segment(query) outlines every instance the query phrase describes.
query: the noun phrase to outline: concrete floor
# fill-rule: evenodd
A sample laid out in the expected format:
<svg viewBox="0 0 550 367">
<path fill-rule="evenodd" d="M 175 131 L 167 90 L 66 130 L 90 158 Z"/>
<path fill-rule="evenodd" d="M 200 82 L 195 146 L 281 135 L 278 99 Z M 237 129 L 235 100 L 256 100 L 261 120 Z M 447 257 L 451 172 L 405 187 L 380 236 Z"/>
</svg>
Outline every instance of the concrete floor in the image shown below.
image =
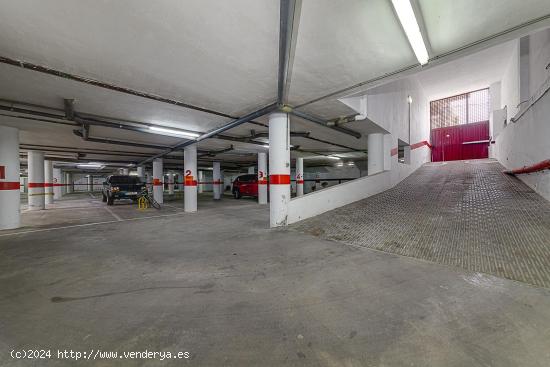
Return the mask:
<svg viewBox="0 0 550 367">
<path fill-rule="evenodd" d="M 290 229 L 268 230 L 268 207 L 258 206 L 254 201 L 225 199 L 216 204 L 204 195 L 199 202 L 199 213 L 183 214 L 181 201 L 172 201 L 174 207 L 144 214 L 129 205 L 117 205 L 109 209 L 122 220 L 117 219 L 99 203 L 81 197 L 55 204 L 86 208 L 82 210 L 63 209 L 24 214 L 25 228 L 0 234 L 0 364 L 13 366 L 41 365 L 75 365 L 71 360 L 29 361 L 13 360 L 8 356 L 11 349 L 31 348 L 116 351 L 189 351 L 190 360 L 164 360 L 162 365 L 235 366 L 549 366 L 550 352 L 550 290 L 475 272 L 322 239 Z M 158 360 L 125 360 L 125 365 L 161 366 Z M 96 366 L 114 365 L 109 359 L 84 362 Z"/>
</svg>

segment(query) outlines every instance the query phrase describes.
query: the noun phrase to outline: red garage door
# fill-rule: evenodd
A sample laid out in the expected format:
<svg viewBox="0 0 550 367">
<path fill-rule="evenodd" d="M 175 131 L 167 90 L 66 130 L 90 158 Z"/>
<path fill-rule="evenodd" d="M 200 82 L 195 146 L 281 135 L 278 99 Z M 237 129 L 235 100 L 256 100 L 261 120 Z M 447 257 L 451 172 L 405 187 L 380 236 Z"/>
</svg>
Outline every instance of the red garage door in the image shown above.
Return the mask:
<svg viewBox="0 0 550 367">
<path fill-rule="evenodd" d="M 490 139 L 489 134 L 489 89 L 484 89 L 430 102 L 431 135 L 432 151 L 432 162 L 442 161 L 487 158 Z"/>
</svg>

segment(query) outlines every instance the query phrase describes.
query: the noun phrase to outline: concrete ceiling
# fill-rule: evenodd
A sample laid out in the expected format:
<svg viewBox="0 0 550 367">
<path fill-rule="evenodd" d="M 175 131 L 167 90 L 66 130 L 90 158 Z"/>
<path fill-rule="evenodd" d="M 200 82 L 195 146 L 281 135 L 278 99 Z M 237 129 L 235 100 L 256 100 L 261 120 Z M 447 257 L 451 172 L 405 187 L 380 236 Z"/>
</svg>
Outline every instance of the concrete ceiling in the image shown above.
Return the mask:
<svg viewBox="0 0 550 367">
<path fill-rule="evenodd" d="M 550 0 L 463 0 L 453 1 L 431 0 L 417 0 L 423 17 L 428 38 L 434 56 L 443 54 L 520 25 L 537 18 L 550 14 Z"/>
<path fill-rule="evenodd" d="M 20 0 L 0 2 L 0 56 L 33 63 L 76 75 L 167 98 L 234 116 L 241 116 L 276 101 L 279 40 L 279 0 L 235 0 L 168 0 L 157 2 L 143 0 L 59 1 Z M 292 63 L 288 104 L 303 104 L 345 88 L 372 80 L 376 80 L 388 73 L 416 65 L 416 60 L 394 12 L 390 0 L 302 0 Z M 62 109 L 64 98 L 75 98 L 77 112 L 204 132 L 228 123 L 230 118 L 163 103 L 9 65 L 0 64 L 0 98 Z M 459 1 L 415 0 L 434 57 L 550 13 L 550 2 L 546 0 L 463 0 Z M 448 64 L 434 67 L 418 76 L 430 96 L 438 96 L 444 89 L 458 90 L 493 80 L 502 66 L 508 45 L 497 49 Z M 73 132 L 75 127 L 12 117 L 0 116 L 0 123 L 21 128 L 21 144 L 38 144 L 113 151 L 112 156 L 98 155 L 93 158 L 141 161 L 140 157 L 122 156 L 120 151 L 151 154 L 156 150 L 81 141 Z M 347 150 L 338 145 L 360 150 L 366 149 L 366 136 L 358 139 L 292 116 L 291 131 L 310 132 L 311 136 L 322 141 L 293 137 L 291 142 L 304 150 Z M 221 160 L 255 162 L 254 152 L 266 150 L 259 145 L 215 139 L 199 142 L 199 150 L 218 150 L 234 145 L 234 151 L 218 155 Z M 92 126 L 90 136 L 153 144 L 170 145 L 183 140 L 170 137 Z M 328 119 L 354 114 L 333 95 L 302 107 L 303 111 Z M 251 130 L 266 132 L 266 127 L 248 123 L 228 131 L 227 135 L 248 136 Z M 364 134 L 375 131 L 377 127 L 369 122 L 357 121 L 347 126 Z M 477 73 L 466 72 L 473 65 L 477 65 Z M 255 121 L 268 124 L 266 116 Z M 292 156 L 307 154 L 295 151 Z"/>
</svg>

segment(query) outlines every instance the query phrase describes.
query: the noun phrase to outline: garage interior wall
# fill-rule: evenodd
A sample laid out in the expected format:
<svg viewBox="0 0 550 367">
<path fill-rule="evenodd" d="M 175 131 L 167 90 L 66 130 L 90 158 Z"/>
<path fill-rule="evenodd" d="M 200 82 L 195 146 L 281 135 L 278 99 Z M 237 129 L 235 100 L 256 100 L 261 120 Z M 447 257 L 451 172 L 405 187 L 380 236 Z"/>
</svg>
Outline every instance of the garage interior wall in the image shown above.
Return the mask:
<svg viewBox="0 0 550 367">
<path fill-rule="evenodd" d="M 293 223 L 322 213 L 381 192 L 394 186 L 412 173 L 423 164 L 431 160 L 430 150 L 426 144 L 417 144 L 429 141 L 428 102 L 421 85 L 415 76 L 407 77 L 372 89 L 367 92 L 367 118 L 388 132 L 384 137 L 384 171 L 374 175 L 360 178 L 319 191 L 315 191 L 290 201 L 288 224 Z M 400 163 L 394 153 L 398 146 L 398 140 L 405 141 L 412 146 L 419 145 L 410 151 L 410 163 Z M 409 96 L 412 101 L 410 108 L 410 142 L 409 139 Z"/>
<path fill-rule="evenodd" d="M 544 91 L 550 87 L 550 68 L 546 69 L 550 63 L 550 28 L 528 36 L 528 50 L 526 54 L 520 55 L 520 42 L 518 41 L 514 52 L 510 59 L 510 64 L 501 82 L 501 108 L 506 107 L 507 122 L 498 135 L 494 136 L 495 143 L 494 156 L 504 166 L 508 169 L 515 169 L 533 165 L 542 161 L 550 159 L 550 125 L 548 117 L 550 113 L 550 95 Z M 535 173 L 519 175 L 517 176 L 534 190 L 550 201 L 550 171 L 546 170 Z M 521 98 L 520 87 L 523 83 L 528 83 L 528 95 L 526 99 Z M 541 92 L 545 94 L 529 108 L 529 99 L 534 96 L 539 96 Z M 524 114 L 515 122 L 511 122 L 511 119 L 526 110 Z M 523 71 L 519 72 L 523 66 Z M 495 120 L 495 124 L 500 122 Z"/>
</svg>

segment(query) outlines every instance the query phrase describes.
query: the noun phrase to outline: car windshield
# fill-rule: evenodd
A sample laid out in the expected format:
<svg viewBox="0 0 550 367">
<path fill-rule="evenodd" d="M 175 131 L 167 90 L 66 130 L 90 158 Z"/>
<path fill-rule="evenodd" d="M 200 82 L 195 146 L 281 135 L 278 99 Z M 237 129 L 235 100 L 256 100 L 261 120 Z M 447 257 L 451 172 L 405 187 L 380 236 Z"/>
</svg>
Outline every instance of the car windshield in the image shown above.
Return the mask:
<svg viewBox="0 0 550 367">
<path fill-rule="evenodd" d="M 137 184 L 141 183 L 141 181 L 139 177 L 135 176 L 112 176 L 109 180 L 111 184 Z"/>
<path fill-rule="evenodd" d="M 256 176 L 254 175 L 242 175 L 244 176 L 240 176 L 239 179 L 240 182 L 251 182 L 255 180 L 256 178 Z"/>
</svg>

